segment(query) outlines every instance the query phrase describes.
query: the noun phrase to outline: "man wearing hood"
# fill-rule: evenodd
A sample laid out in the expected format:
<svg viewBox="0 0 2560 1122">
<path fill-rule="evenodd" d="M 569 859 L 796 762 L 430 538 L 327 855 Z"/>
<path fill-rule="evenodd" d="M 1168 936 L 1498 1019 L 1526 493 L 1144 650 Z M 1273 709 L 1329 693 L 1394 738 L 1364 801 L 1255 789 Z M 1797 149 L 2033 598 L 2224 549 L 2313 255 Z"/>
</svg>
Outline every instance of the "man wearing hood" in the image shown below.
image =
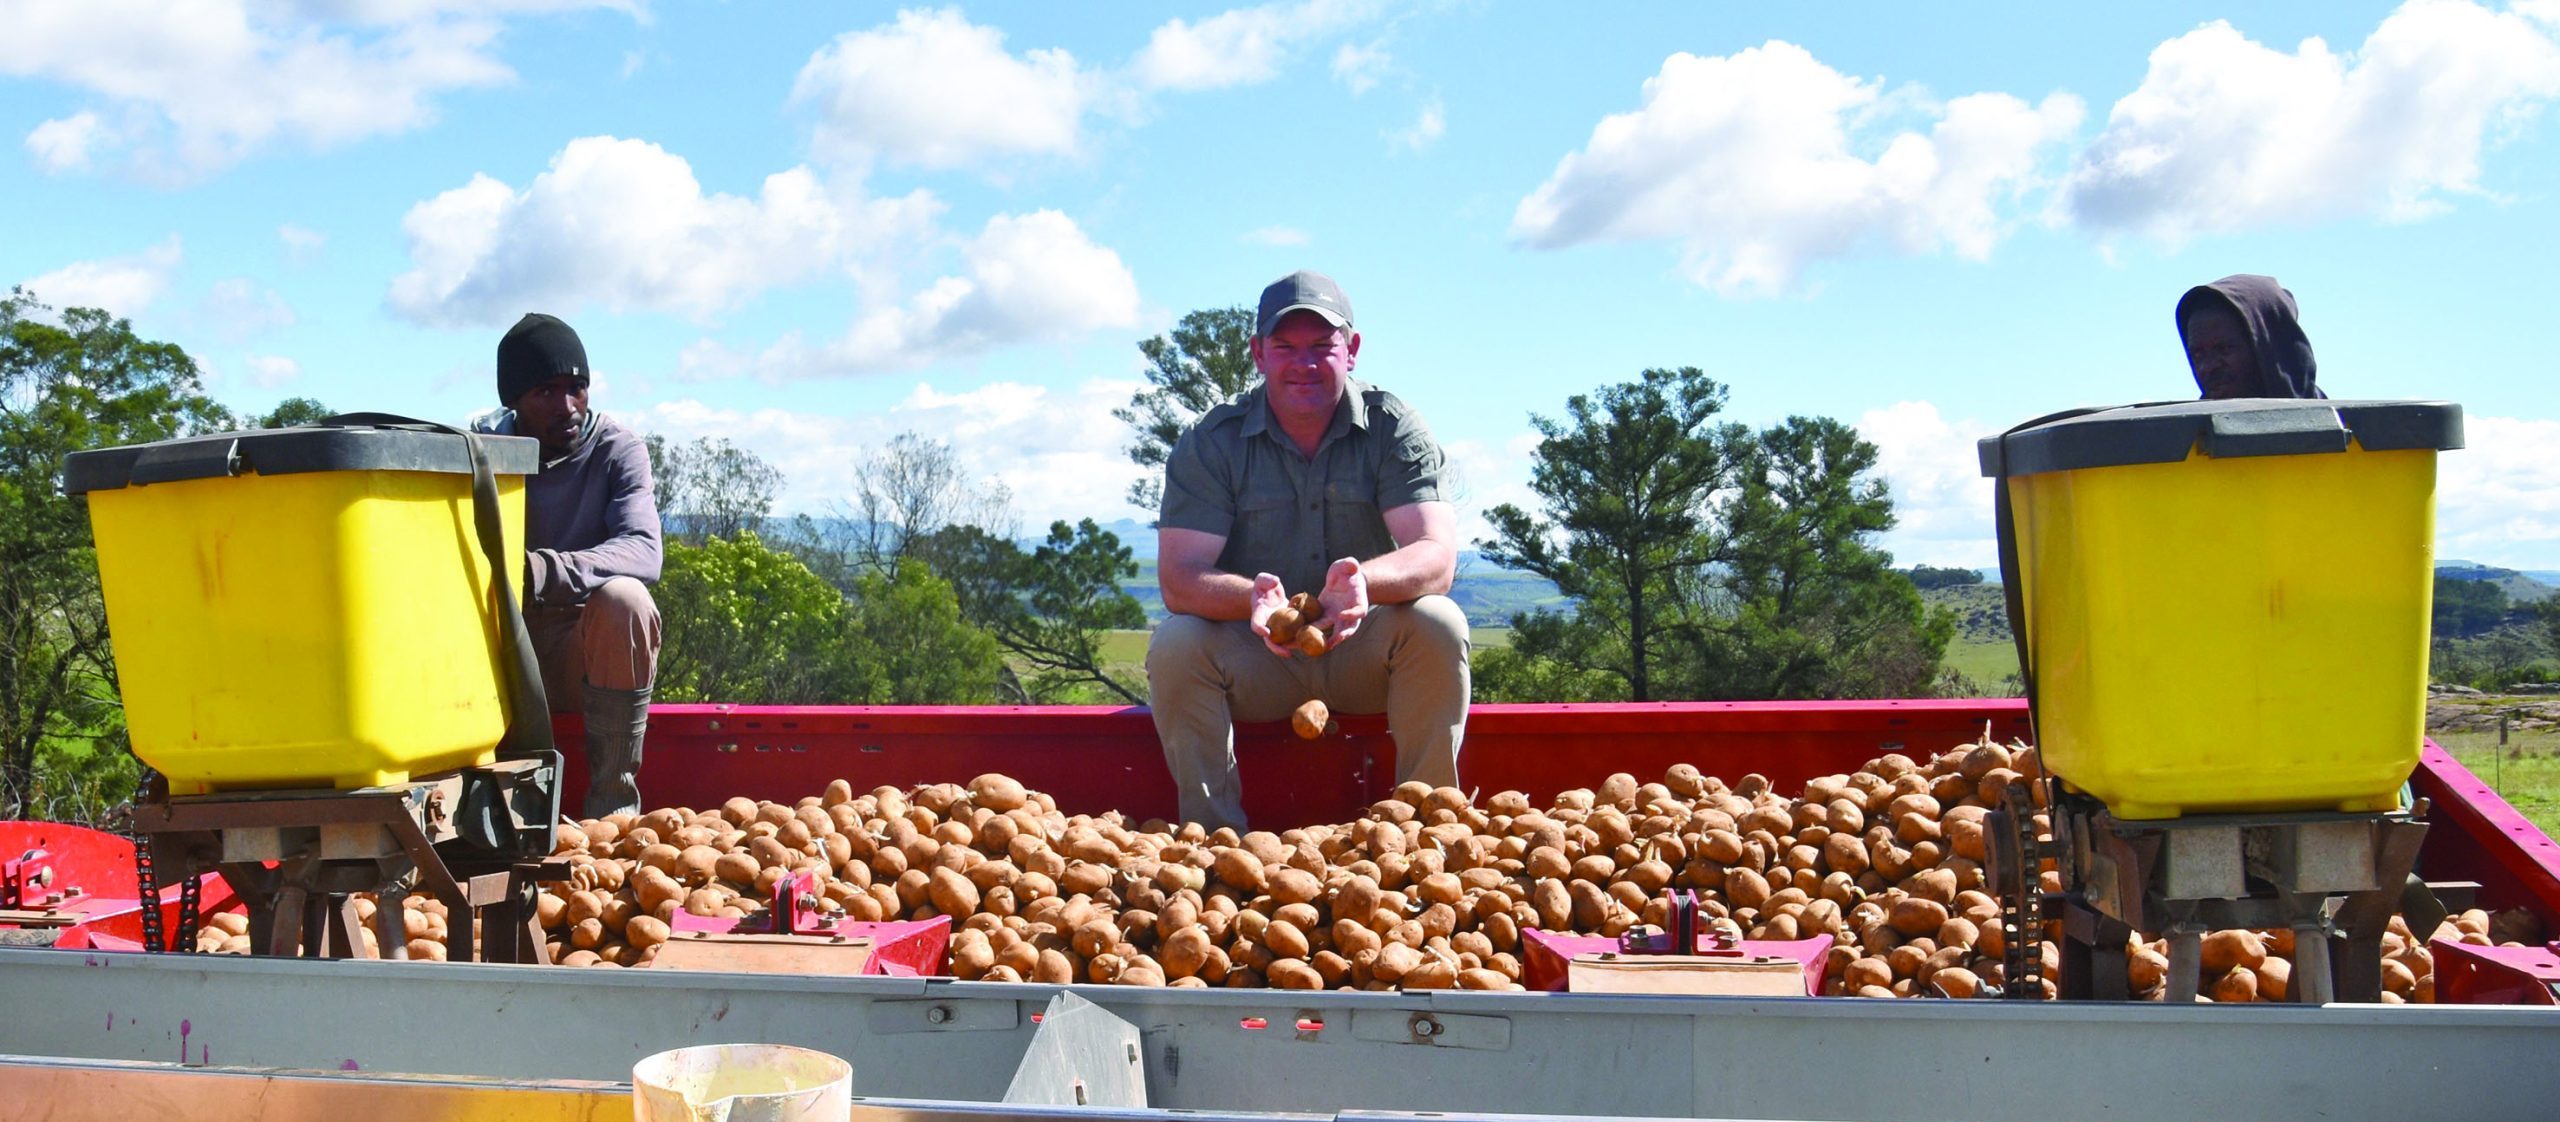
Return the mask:
<svg viewBox="0 0 2560 1122">
<path fill-rule="evenodd" d="M 646 447 L 638 434 L 588 407 L 591 372 L 581 340 L 567 324 L 547 314 L 526 314 L 496 347 L 496 381 L 501 408 L 472 419 L 477 432 L 533 437 L 541 442 L 541 468 L 525 485 L 526 570 L 523 577 L 525 608 L 551 708 L 584 713 L 588 779 L 584 808 L 587 818 L 640 810 L 636 779 L 660 644 L 661 618 L 648 587 L 660 577 L 662 561 L 660 522 Z"/>
<path fill-rule="evenodd" d="M 2259 398 L 2326 398 L 2317 385 L 2313 351 L 2301 326 L 2294 297 L 2271 277 L 2243 273 L 2190 289 L 2177 303 L 2176 320 L 2193 374 L 2204 399 Z"/>
</svg>

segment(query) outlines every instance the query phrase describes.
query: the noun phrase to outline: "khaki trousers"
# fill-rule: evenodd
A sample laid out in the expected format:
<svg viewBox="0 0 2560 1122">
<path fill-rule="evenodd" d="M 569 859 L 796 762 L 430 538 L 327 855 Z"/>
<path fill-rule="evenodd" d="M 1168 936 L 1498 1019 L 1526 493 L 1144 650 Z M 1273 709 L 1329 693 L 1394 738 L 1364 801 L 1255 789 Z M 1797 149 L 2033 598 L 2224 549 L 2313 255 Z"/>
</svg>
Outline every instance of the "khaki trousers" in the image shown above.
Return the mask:
<svg viewBox="0 0 2560 1122">
<path fill-rule="evenodd" d="M 1275 656 L 1244 621 L 1215 621 L 1177 613 L 1156 627 L 1146 656 L 1154 721 L 1178 792 L 1181 818 L 1208 827 L 1246 828 L 1233 746 L 1232 723 L 1282 720 L 1308 699 L 1322 699 L 1334 713 L 1386 714 L 1397 748 L 1397 780 L 1453 787 L 1471 689 L 1469 627 L 1462 611 L 1446 596 L 1432 595 L 1402 605 L 1375 605 L 1353 638 L 1319 658 Z"/>
<path fill-rule="evenodd" d="M 661 639 L 661 618 L 647 585 L 636 579 L 618 576 L 597 587 L 583 604 L 569 607 L 542 607 L 526 613 L 549 702 L 553 712 L 580 712 L 588 686 L 619 691 L 646 690 L 653 685 Z"/>
</svg>

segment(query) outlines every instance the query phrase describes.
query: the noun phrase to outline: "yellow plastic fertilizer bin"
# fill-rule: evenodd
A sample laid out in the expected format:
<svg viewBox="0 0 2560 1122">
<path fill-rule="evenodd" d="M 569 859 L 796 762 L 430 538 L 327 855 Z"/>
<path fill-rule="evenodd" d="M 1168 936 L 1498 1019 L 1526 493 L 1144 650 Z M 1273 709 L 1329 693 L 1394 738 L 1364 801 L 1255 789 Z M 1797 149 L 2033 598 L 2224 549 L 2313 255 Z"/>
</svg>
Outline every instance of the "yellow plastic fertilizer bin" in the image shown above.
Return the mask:
<svg viewBox="0 0 2560 1122">
<path fill-rule="evenodd" d="M 2174 818 L 2188 813 L 2391 810 L 2421 751 L 2431 604 L 2436 453 L 2463 446 L 2460 407 L 2447 402 L 2235 400 L 2117 408 L 2051 417 L 1979 443 L 1983 474 L 2000 480 L 2002 560 L 2044 763 L 2058 776 L 2127 819 Z"/>
<path fill-rule="evenodd" d="M 513 663 L 490 564 L 475 530 L 474 466 L 465 436 L 409 427 L 311 427 L 229 433 L 78 453 L 66 462 L 66 491 L 87 497 L 133 751 L 183 795 L 244 788 L 377 786 L 444 769 L 489 764 L 507 728 Z M 523 570 L 523 479 L 538 469 L 537 441 L 482 436 L 509 577 Z"/>
</svg>

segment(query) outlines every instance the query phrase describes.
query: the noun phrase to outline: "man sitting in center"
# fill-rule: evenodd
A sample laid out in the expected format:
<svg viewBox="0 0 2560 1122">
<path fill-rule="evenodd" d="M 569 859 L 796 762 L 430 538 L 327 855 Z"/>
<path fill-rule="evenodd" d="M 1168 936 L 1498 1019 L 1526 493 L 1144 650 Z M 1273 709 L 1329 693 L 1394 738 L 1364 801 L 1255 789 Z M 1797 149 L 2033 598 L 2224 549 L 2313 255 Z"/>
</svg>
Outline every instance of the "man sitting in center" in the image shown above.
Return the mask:
<svg viewBox="0 0 2560 1122">
<path fill-rule="evenodd" d="M 1168 458 L 1159 527 L 1159 578 L 1169 618 L 1155 629 L 1146 655 L 1153 716 L 1177 788 L 1182 818 L 1211 827 L 1245 828 L 1231 722 L 1279 720 L 1310 698 L 1345 713 L 1385 713 L 1397 746 L 1397 779 L 1453 787 L 1470 692 L 1468 620 L 1447 594 L 1455 571 L 1455 515 L 1442 493 L 1443 454 L 1416 412 L 1393 395 L 1350 378 L 1361 345 L 1348 300 L 1329 277 L 1299 271 L 1264 289 L 1250 352 L 1264 383 L 1235 402 L 1217 406 L 1178 441 Z M 1294 592 L 1316 591 L 1331 649 L 1318 658 L 1272 643 L 1270 622 Z"/>
</svg>

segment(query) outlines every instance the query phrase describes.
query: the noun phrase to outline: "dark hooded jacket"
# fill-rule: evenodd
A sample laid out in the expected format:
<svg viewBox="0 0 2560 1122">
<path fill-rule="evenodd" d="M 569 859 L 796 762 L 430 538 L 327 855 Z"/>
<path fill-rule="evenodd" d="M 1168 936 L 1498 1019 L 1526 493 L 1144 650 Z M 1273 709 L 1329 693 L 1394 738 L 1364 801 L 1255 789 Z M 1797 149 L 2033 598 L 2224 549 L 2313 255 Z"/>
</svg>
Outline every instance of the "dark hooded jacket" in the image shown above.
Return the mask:
<svg viewBox="0 0 2560 1122">
<path fill-rule="evenodd" d="M 2253 397 L 2311 399 L 2327 397 L 2316 385 L 2316 364 L 2293 295 L 2269 276 L 2240 274 L 2190 289 L 2178 302 L 2176 316 L 2183 345 L 2189 313 L 2203 301 L 2219 301 L 2237 312 L 2253 340 L 2261 381 Z"/>
</svg>

